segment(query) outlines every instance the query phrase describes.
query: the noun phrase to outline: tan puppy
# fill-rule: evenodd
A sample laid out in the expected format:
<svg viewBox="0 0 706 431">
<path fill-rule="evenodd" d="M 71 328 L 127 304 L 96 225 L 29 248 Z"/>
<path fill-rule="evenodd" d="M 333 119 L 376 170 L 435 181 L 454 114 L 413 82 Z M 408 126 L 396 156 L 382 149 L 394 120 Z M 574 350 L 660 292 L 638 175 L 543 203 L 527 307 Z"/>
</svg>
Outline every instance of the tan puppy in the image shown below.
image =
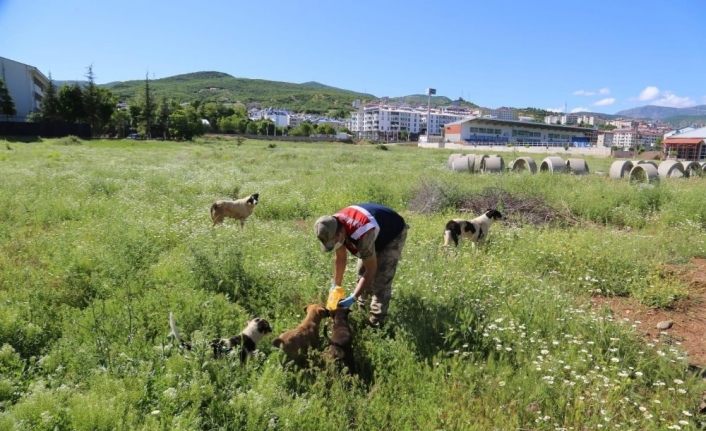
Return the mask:
<svg viewBox="0 0 706 431">
<path fill-rule="evenodd" d="M 328 309 L 319 304 L 310 304 L 305 308 L 306 316 L 300 324 L 295 328 L 287 331 L 278 336 L 273 342 L 274 346 L 281 349 L 287 356 L 289 360 L 294 361 L 298 366 L 305 366 L 308 351 L 310 347 L 319 347 L 319 328 L 321 320 L 329 315 Z"/>
<path fill-rule="evenodd" d="M 330 313 L 333 319 L 333 325 L 332 334 L 329 340 L 328 357 L 332 360 L 348 368 L 348 373 L 355 373 L 354 357 L 352 347 L 353 335 L 349 323 L 348 317 L 350 309 L 340 307 Z"/>
<path fill-rule="evenodd" d="M 236 201 L 222 200 L 215 201 L 210 208 L 210 214 L 214 225 L 222 223 L 225 217 L 230 217 L 240 221 L 241 229 L 243 226 L 245 221 L 252 213 L 259 200 L 259 193 L 255 193 L 247 197 L 235 200 Z"/>
</svg>

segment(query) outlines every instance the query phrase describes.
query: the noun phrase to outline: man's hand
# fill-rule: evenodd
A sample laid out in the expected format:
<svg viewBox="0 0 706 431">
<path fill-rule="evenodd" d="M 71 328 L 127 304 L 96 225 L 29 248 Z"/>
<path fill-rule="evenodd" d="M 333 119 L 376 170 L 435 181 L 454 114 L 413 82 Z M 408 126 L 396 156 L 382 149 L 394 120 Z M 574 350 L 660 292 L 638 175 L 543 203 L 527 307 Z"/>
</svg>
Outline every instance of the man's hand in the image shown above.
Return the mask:
<svg viewBox="0 0 706 431">
<path fill-rule="evenodd" d="M 351 295 L 344 299 L 339 301 L 338 303 L 338 307 L 343 308 L 349 308 L 352 306 L 356 299 L 354 294 L 351 294 Z"/>
</svg>

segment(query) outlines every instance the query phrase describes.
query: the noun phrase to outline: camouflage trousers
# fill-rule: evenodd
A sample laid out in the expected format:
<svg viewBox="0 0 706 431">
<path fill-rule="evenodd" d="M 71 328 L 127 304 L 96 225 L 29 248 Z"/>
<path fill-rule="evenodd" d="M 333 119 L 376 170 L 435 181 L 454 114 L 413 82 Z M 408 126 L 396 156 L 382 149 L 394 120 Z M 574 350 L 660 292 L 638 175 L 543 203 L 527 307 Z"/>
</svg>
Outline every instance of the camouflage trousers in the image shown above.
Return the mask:
<svg viewBox="0 0 706 431">
<path fill-rule="evenodd" d="M 368 300 L 370 300 L 370 310 L 369 323 L 374 326 L 380 326 L 384 321 L 387 316 L 388 309 L 391 296 L 392 284 L 406 239 L 408 226 L 405 226 L 401 233 L 396 237 L 382 250 L 376 251 L 377 261 L 377 271 L 374 279 L 368 291 L 362 293 L 358 300 L 358 305 L 362 310 L 366 309 Z M 357 270 L 359 279 L 364 275 L 365 271 L 361 259 L 358 259 Z"/>
</svg>

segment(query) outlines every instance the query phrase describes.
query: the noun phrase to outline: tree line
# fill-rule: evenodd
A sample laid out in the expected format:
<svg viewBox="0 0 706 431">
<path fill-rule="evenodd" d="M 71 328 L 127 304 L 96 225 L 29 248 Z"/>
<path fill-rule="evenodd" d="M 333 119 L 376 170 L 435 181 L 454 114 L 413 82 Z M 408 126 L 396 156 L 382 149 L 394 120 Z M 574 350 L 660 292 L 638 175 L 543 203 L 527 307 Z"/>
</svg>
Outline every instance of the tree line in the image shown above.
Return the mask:
<svg viewBox="0 0 706 431">
<path fill-rule="evenodd" d="M 150 86 L 150 81 L 147 75 L 142 87 L 128 105 L 118 103 L 117 97 L 109 90 L 96 85 L 92 66 L 88 66 L 86 76 L 88 83 L 82 86 L 77 83 L 65 85 L 58 89 L 51 78 L 39 111 L 31 114 L 29 120 L 39 122 L 88 123 L 91 127 L 92 135 L 96 137 L 107 136 L 122 138 L 135 133 L 144 138 L 183 139 L 189 140 L 208 131 L 239 134 L 309 136 L 313 134 L 335 135 L 336 131 L 331 125 L 326 124 L 320 125 L 304 122 L 293 128 L 285 127 L 278 127 L 269 119 L 252 120 L 248 118 L 247 107 L 241 103 L 226 105 L 221 103 L 196 101 L 189 103 L 179 103 L 165 97 L 156 98 Z M 0 87 L 0 100 L 2 97 L 2 87 Z"/>
</svg>

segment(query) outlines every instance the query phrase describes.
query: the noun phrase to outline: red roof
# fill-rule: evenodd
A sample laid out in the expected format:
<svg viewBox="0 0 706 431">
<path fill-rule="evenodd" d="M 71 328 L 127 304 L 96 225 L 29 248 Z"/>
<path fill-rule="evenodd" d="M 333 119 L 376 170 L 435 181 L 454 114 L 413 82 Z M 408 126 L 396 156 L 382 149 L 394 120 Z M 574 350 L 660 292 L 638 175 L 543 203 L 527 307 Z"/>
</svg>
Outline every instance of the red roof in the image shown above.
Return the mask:
<svg viewBox="0 0 706 431">
<path fill-rule="evenodd" d="M 676 144 L 685 145 L 683 144 L 690 145 L 697 145 L 703 142 L 704 142 L 704 138 L 683 138 L 669 137 L 664 140 L 663 144 Z"/>
</svg>

